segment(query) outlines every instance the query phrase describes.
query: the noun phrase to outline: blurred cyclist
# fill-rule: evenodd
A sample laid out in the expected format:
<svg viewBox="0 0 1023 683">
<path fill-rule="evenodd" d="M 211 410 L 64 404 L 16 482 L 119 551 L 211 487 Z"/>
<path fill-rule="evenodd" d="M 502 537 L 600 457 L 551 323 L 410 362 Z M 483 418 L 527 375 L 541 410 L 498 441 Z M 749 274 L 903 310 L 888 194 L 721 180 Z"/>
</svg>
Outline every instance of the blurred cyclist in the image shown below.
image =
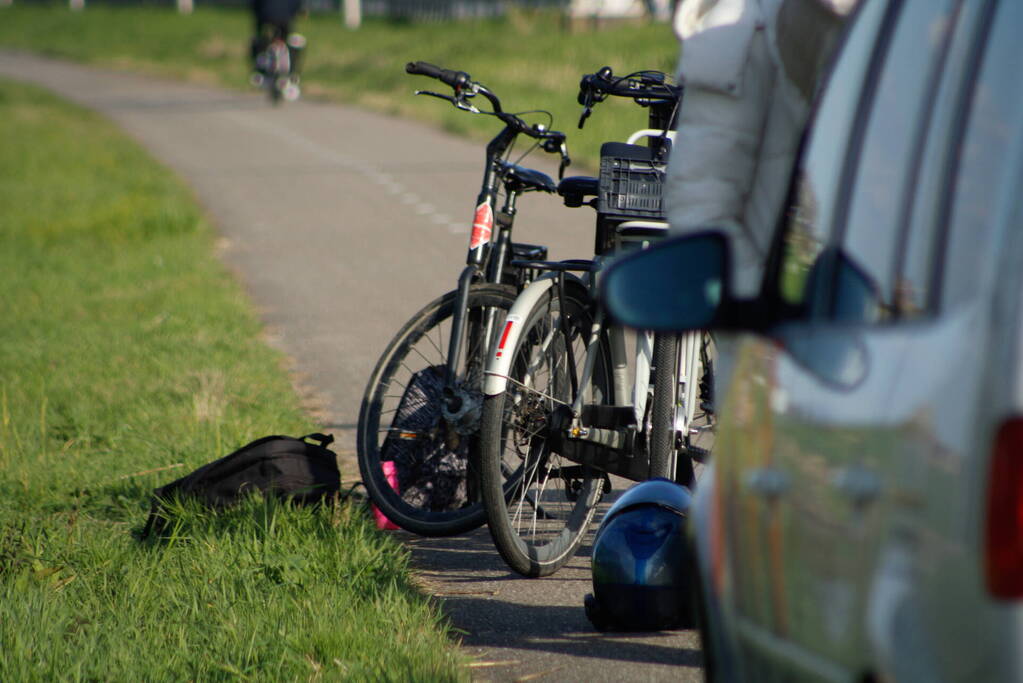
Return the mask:
<svg viewBox="0 0 1023 683">
<path fill-rule="evenodd" d="M 274 40 L 281 40 L 286 42 L 290 59 L 290 79 L 284 95 L 289 99 L 296 99 L 298 95 L 298 84 L 301 53 L 305 45 L 305 37 L 292 32 L 292 24 L 301 7 L 302 0 L 252 0 L 252 8 L 255 24 L 255 31 L 251 43 L 251 57 L 254 68 L 253 83 L 259 85 L 266 75 L 264 67 L 260 63 L 261 57 Z"/>
</svg>

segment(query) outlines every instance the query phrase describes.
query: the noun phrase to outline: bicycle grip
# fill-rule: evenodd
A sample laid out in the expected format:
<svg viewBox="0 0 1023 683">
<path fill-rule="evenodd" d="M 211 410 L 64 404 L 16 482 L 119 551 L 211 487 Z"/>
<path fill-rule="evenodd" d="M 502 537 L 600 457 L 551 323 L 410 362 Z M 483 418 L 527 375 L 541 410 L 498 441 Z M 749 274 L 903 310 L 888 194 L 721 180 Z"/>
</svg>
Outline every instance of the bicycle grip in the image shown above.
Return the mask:
<svg viewBox="0 0 1023 683">
<path fill-rule="evenodd" d="M 407 73 L 412 74 L 424 75 L 437 79 L 446 84 L 454 88 L 461 87 L 472 80 L 467 72 L 443 69 L 432 64 L 424 62 L 410 62 L 406 64 L 405 69 Z"/>
</svg>

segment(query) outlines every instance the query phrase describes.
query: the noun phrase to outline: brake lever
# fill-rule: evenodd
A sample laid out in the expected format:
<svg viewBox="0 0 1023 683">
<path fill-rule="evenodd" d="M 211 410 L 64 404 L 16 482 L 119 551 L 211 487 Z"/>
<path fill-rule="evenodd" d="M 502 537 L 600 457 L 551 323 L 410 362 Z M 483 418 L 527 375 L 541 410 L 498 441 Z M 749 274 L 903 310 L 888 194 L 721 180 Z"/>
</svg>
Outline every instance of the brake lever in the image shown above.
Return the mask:
<svg viewBox="0 0 1023 683">
<path fill-rule="evenodd" d="M 480 109 L 473 105 L 460 98 L 451 98 L 457 108 L 461 110 L 476 114 L 482 113 Z"/>
<path fill-rule="evenodd" d="M 455 103 L 455 98 L 450 95 L 446 95 L 439 93 L 431 91 L 421 90 L 415 90 L 413 95 L 426 95 L 446 100 L 450 102 Z"/>
<path fill-rule="evenodd" d="M 578 124 L 578 129 L 583 129 L 586 120 L 588 119 L 592 112 L 592 107 L 588 105 L 583 108 Z"/>
<path fill-rule="evenodd" d="M 549 153 L 559 153 L 561 158 L 559 168 L 559 180 L 563 179 L 565 169 L 572 163 L 568 153 L 566 137 L 561 133 L 556 136 L 552 136 L 545 139 L 540 143 L 543 150 Z"/>
<path fill-rule="evenodd" d="M 473 113 L 481 113 L 479 109 L 472 105 L 466 102 L 462 98 L 430 91 L 421 90 L 414 91 L 414 95 L 426 95 L 445 100 L 453 104 L 456 108 Z"/>
<path fill-rule="evenodd" d="M 579 120 L 578 128 L 583 130 L 586 119 L 587 120 L 592 112 L 594 104 L 599 103 L 605 100 L 607 95 L 595 89 L 592 83 L 592 76 L 586 76 L 581 83 L 581 91 L 576 100 L 584 107 Z"/>
</svg>

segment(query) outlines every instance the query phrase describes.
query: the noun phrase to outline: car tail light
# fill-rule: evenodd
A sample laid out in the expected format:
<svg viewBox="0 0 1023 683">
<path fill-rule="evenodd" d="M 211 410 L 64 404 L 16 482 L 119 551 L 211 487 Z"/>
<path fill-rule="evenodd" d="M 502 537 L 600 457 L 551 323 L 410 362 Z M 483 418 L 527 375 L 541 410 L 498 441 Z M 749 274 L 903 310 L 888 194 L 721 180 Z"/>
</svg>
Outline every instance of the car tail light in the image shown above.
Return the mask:
<svg viewBox="0 0 1023 683">
<path fill-rule="evenodd" d="M 1016 417 L 1004 421 L 998 430 L 993 444 L 989 483 L 986 532 L 986 556 L 988 589 L 996 598 L 1015 599 L 1023 597 L 1023 417 Z"/>
</svg>

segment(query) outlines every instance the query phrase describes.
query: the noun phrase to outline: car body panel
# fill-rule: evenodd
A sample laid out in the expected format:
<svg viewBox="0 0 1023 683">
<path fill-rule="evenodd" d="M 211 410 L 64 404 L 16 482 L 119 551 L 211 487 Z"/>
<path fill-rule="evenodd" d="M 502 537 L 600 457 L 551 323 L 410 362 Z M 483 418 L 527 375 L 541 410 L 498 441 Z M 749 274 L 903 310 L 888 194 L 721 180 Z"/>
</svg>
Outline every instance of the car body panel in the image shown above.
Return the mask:
<svg viewBox="0 0 1023 683">
<path fill-rule="evenodd" d="M 754 681 L 1006 681 L 1023 680 L 1023 604 L 993 599 L 986 586 L 984 547 L 990 451 L 994 434 L 1005 417 L 1023 415 L 1023 102 L 1022 6 L 1013 0 L 866 0 L 850 33 L 844 48 L 864 52 L 883 38 L 894 9 L 944 17 L 925 26 L 948 33 L 926 88 L 905 93 L 926 98 L 903 155 L 882 162 L 903 164 L 904 175 L 862 172 L 857 163 L 883 163 L 860 148 L 871 128 L 848 114 L 853 101 L 863 117 L 861 90 L 884 91 L 883 80 L 864 54 L 841 57 L 831 80 L 842 74 L 840 95 L 822 100 L 804 156 L 794 221 L 802 220 L 805 267 L 774 272 L 780 297 L 803 295 L 812 303 L 803 319 L 719 338 L 730 380 L 720 407 L 714 459 L 694 499 L 692 520 L 714 670 L 721 680 Z M 831 243 L 876 287 L 883 307 L 899 310 L 893 318 L 838 319 L 839 278 L 815 280 L 812 269 Z M 892 225 L 904 234 L 865 256 L 894 254 L 892 267 L 917 278 L 915 291 L 860 258 L 878 242 L 870 217 L 856 203 L 870 200 L 899 213 Z M 888 186 L 899 201 L 883 196 Z"/>
</svg>

